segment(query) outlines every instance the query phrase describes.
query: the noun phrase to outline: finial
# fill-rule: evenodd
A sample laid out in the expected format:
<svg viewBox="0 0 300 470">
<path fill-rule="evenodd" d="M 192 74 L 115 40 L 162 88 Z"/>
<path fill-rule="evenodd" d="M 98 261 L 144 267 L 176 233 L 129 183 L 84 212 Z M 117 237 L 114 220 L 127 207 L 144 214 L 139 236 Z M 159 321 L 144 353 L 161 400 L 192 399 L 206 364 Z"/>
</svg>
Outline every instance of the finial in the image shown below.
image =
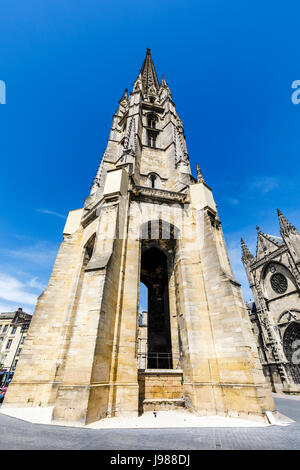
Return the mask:
<svg viewBox="0 0 300 470">
<path fill-rule="evenodd" d="M 259 233 L 260 231 L 260 230 L 259 226 L 256 225 L 256 229 Z"/>
<path fill-rule="evenodd" d="M 291 224 L 279 209 L 277 209 L 278 216 L 281 230 L 280 229 L 281 235 L 288 235 L 289 233 L 293 233 L 298 234 L 296 227 Z"/>
<path fill-rule="evenodd" d="M 129 89 L 125 88 L 124 92 L 120 100 L 119 101 L 120 104 L 123 100 L 126 100 L 127 102 L 128 96 L 128 90 Z"/>
<path fill-rule="evenodd" d="M 196 164 L 197 174 L 197 182 L 200 183 L 205 183 L 205 181 L 201 172 L 201 170 L 199 164 Z"/>
<path fill-rule="evenodd" d="M 254 258 L 247 246 L 242 238 L 241 239 L 242 257 L 242 262 L 245 264 L 251 263 L 250 264 L 254 262 Z"/>
</svg>

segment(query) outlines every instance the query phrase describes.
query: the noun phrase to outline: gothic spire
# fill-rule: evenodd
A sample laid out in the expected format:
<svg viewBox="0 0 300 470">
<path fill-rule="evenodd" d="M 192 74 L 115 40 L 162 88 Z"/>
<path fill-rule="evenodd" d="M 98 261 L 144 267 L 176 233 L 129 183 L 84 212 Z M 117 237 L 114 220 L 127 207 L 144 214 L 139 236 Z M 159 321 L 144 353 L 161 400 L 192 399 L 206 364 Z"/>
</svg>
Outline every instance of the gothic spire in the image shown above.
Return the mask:
<svg viewBox="0 0 300 470">
<path fill-rule="evenodd" d="M 297 231 L 296 227 L 293 226 L 282 213 L 278 208 L 277 210 L 278 216 L 281 229 L 280 232 L 282 236 L 285 235 L 289 235 L 289 233 L 297 233 Z"/>
<path fill-rule="evenodd" d="M 254 256 L 253 256 L 242 238 L 241 239 L 242 256 L 242 260 L 243 264 L 253 263 L 255 260 Z"/>
<path fill-rule="evenodd" d="M 157 92 L 159 88 L 159 84 L 155 68 L 152 60 L 151 53 L 149 48 L 147 48 L 146 55 L 145 59 L 143 64 L 139 75 L 141 76 L 142 82 L 143 90 L 147 95 L 150 89 L 150 88 L 154 86 Z"/>
</svg>

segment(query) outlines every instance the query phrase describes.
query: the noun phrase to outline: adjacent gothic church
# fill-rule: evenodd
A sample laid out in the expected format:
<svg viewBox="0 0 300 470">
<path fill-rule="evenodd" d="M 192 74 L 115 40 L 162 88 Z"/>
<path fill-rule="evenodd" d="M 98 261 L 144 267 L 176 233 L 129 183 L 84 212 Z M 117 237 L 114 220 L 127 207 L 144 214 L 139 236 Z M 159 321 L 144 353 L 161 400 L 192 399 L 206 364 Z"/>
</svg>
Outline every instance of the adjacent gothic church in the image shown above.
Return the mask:
<svg viewBox="0 0 300 470">
<path fill-rule="evenodd" d="M 70 212 L 63 233 L 63 238 L 47 288 L 39 298 L 21 359 L 5 400 L 4 407 L 30 406 L 39 407 L 53 406 L 53 420 L 70 423 L 86 423 L 110 416 L 133 415 L 149 410 L 165 410 L 185 407 L 197 413 L 263 417 L 266 410 L 274 411 L 274 403 L 263 373 L 249 319 L 239 285 L 233 275 L 212 190 L 205 182 L 198 166 L 196 180 L 191 173 L 182 121 L 176 111 L 171 92 L 163 77 L 159 83 L 149 48 L 141 69 L 130 93 L 125 90 L 114 115 L 107 146 L 89 194 L 82 208 Z M 148 314 L 139 319 L 139 291 L 142 282 L 148 290 Z"/>
<path fill-rule="evenodd" d="M 296 228 L 288 222 L 282 213 L 278 210 L 281 237 L 264 234 L 257 226 L 258 233 L 257 240 L 256 259 L 250 252 L 242 239 L 242 259 L 254 297 L 254 301 L 251 306 L 250 316 L 264 372 L 271 384 L 274 391 L 295 392 L 300 392 L 300 244 L 300 235 Z"/>
</svg>

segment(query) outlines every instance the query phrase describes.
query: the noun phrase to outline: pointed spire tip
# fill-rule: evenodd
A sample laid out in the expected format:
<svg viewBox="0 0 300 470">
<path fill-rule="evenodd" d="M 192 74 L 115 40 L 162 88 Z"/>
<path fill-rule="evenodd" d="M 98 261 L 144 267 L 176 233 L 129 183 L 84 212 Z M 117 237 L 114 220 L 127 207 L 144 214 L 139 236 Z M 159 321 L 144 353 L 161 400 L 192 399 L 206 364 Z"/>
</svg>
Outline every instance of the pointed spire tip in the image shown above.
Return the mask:
<svg viewBox="0 0 300 470">
<path fill-rule="evenodd" d="M 151 55 L 150 48 L 147 48 L 146 53 L 146 58 L 145 56 L 144 62 L 140 71 L 140 73 L 142 84 L 142 88 L 145 94 L 147 95 L 149 91 L 153 86 L 156 91 L 159 89 L 159 84 L 157 76 Z"/>
<path fill-rule="evenodd" d="M 254 262 L 254 258 L 252 254 L 244 241 L 242 237 L 241 239 L 242 259 L 242 261 L 244 264 L 248 264 L 250 261 L 250 263 Z"/>
</svg>

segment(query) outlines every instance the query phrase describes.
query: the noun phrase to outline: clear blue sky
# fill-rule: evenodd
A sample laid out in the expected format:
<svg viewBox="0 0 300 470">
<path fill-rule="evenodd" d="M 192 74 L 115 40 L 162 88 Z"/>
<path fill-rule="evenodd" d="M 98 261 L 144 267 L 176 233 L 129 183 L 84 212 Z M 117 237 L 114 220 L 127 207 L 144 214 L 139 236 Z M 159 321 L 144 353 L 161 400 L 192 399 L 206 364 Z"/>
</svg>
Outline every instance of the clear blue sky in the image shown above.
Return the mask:
<svg viewBox="0 0 300 470">
<path fill-rule="evenodd" d="M 148 1 L 50 0 L 11 0 L 1 4 L 0 21 L 1 52 L 0 57 L 0 79 L 7 84 L 7 103 L 0 106 L 0 150 L 2 166 L 0 174 L 1 207 L 0 218 L 0 312 L 21 306 L 29 312 L 33 311 L 35 300 L 47 283 L 62 235 L 65 218 L 69 210 L 82 207 L 106 144 L 113 114 L 125 87 L 130 89 L 142 64 L 146 48 L 150 47 L 159 78 L 164 74 L 183 122 L 192 166 L 199 162 L 207 182 L 213 188 L 236 277 L 243 285 L 246 301 L 251 297 L 240 261 L 239 241 L 242 236 L 254 252 L 256 241 L 256 224 L 268 234 L 278 234 L 277 207 L 300 229 L 299 189 L 300 149 L 300 106 L 291 102 L 292 82 L 300 78 L 300 56 L 299 1 L 257 0 Z"/>
</svg>

